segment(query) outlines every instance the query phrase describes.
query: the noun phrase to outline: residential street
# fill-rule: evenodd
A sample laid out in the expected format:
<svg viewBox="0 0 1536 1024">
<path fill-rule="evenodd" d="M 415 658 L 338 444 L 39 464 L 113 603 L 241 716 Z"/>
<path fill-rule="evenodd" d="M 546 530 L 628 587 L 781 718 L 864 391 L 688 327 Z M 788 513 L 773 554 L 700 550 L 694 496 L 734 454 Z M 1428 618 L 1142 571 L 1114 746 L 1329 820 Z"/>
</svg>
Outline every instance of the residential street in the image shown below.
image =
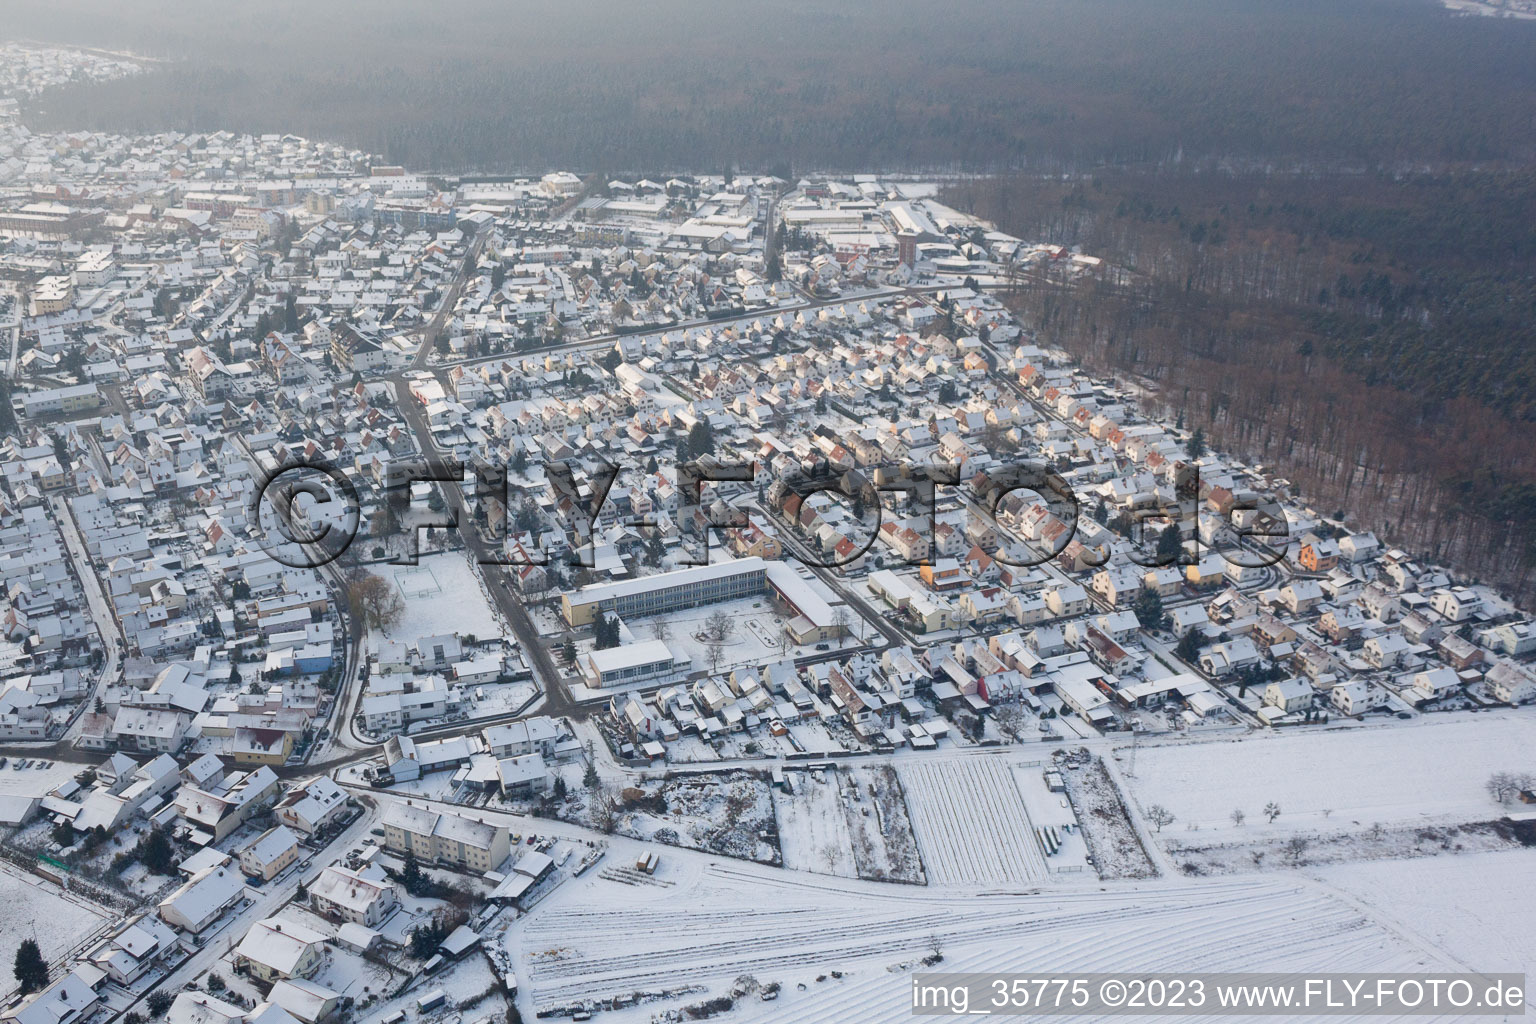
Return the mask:
<svg viewBox="0 0 1536 1024">
<path fill-rule="evenodd" d="M 76 716 L 64 738 L 68 742 L 78 735 L 84 715 L 120 676 L 123 638 L 103 591 L 99 577 L 91 564 L 73 516 L 64 497 L 55 496 L 50 501 L 73 566 L 87 600 L 91 617 L 100 634 L 105 657 L 95 688 L 95 696 L 86 702 L 84 712 Z"/>
</svg>

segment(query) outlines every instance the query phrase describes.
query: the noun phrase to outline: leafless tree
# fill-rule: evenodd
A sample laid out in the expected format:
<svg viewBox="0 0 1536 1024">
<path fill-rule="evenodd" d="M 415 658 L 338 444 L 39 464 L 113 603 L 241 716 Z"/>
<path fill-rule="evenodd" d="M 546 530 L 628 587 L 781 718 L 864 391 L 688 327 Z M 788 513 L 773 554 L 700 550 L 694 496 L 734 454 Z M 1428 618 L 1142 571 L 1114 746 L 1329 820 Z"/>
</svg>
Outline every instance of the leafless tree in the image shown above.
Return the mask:
<svg viewBox="0 0 1536 1024">
<path fill-rule="evenodd" d="M 605 834 L 612 834 L 616 828 L 620 812 L 620 800 L 612 788 L 605 783 L 593 790 L 589 799 L 590 815 L 592 826 Z"/>
<path fill-rule="evenodd" d="M 1159 804 L 1154 804 L 1147 808 L 1146 814 L 1148 818 L 1156 827 L 1157 832 L 1161 832 L 1163 828 L 1175 820 L 1175 815 L 1163 806 Z"/>
<path fill-rule="evenodd" d="M 942 961 L 944 957 L 944 945 L 941 936 L 936 932 L 932 932 L 928 937 L 927 941 L 929 952 L 929 957 L 930 963 L 937 963 Z"/>
<path fill-rule="evenodd" d="M 672 629 L 670 621 L 664 617 L 658 617 L 651 623 L 651 631 L 655 639 L 662 641 L 669 640 L 672 634 Z"/>
<path fill-rule="evenodd" d="M 1245 812 L 1240 809 L 1234 809 L 1230 816 L 1234 826 L 1240 827 L 1243 825 L 1246 818 Z"/>
<path fill-rule="evenodd" d="M 1304 836 L 1294 836 L 1287 841 L 1284 847 L 1285 856 L 1288 862 L 1293 866 L 1301 864 L 1311 841 Z"/>
<path fill-rule="evenodd" d="M 1021 706 L 1016 703 L 1005 703 L 997 706 L 994 713 L 994 721 L 999 731 L 1011 739 L 1018 740 L 1022 733 L 1025 716 Z"/>
<path fill-rule="evenodd" d="M 705 636 L 713 644 L 721 644 L 732 638 L 735 633 L 735 623 L 732 617 L 722 611 L 717 610 L 709 615 L 705 622 Z"/>
<path fill-rule="evenodd" d="M 1519 787 L 1515 778 L 1511 773 L 1501 771 L 1491 775 L 1486 784 L 1487 793 L 1500 804 L 1507 804 L 1518 793 Z"/>
<path fill-rule="evenodd" d="M 379 629 L 386 628 L 399 621 L 405 610 L 405 604 L 398 591 L 390 582 L 364 569 L 358 569 L 347 576 L 346 591 L 349 607 L 354 617 L 363 620 L 370 628 Z"/>
<path fill-rule="evenodd" d="M 839 648 L 843 647 L 843 638 L 847 634 L 850 621 L 850 614 L 846 606 L 840 605 L 833 608 L 831 620 L 833 628 L 837 634 Z"/>
</svg>

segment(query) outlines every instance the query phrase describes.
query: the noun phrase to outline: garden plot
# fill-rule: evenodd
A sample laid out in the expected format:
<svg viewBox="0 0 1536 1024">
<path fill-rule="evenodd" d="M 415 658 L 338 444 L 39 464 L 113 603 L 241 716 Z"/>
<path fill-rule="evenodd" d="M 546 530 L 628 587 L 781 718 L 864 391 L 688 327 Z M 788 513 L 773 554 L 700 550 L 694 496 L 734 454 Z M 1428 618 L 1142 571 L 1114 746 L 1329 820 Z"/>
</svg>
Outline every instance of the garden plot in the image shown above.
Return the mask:
<svg viewBox="0 0 1536 1024">
<path fill-rule="evenodd" d="M 848 774 L 861 793 L 861 801 L 848 808 L 855 863 L 860 878 L 923 884 L 926 879 L 901 784 L 894 769 L 888 766 L 848 769 Z"/>
<path fill-rule="evenodd" d="M 1119 791 L 1100 758 L 1091 758 L 1073 768 L 1063 767 L 1062 773 L 1067 792 L 1093 858 L 1093 865 L 1102 879 L 1134 879 L 1156 877 L 1157 871 L 1130 818 Z"/>
<path fill-rule="evenodd" d="M 774 826 L 773 802 L 767 781 L 759 775 L 739 770 L 727 773 L 691 775 L 664 781 L 652 780 L 618 790 L 573 789 L 573 799 L 557 808 L 559 818 L 635 839 L 647 840 L 775 865 L 781 863 L 778 845 L 764 837 Z"/>
<path fill-rule="evenodd" d="M 333 964 L 327 964 L 328 972 L 316 980 L 335 990 L 348 992 L 356 1000 L 353 1020 L 380 1022 L 399 1010 L 409 1015 L 415 1012 L 418 998 L 433 989 L 441 989 L 449 996 L 444 1005 L 433 1014 L 417 1016 L 419 1021 L 500 1020 L 506 1017 L 506 1000 L 495 972 L 484 953 L 475 952 L 448 966 L 428 982 L 416 984 L 403 994 L 391 999 L 383 999 L 383 993 L 396 990 L 398 982 L 394 978 L 381 982 L 389 973 L 358 957 L 336 958 L 341 967 L 339 978 Z"/>
<path fill-rule="evenodd" d="M 845 773 L 834 768 L 830 770 L 787 771 L 784 775 L 793 789 L 792 793 L 775 793 L 774 801 L 784 865 L 787 869 L 853 877 L 857 876 L 845 794 L 849 784 Z"/>
<path fill-rule="evenodd" d="M 1529 714 L 1507 712 L 1425 717 L 1410 723 L 1264 734 L 1240 740 L 1145 746 L 1136 753 L 1135 778 L 1126 781 L 1142 809 L 1159 804 L 1176 817 L 1163 833 L 1187 843 L 1196 838 L 1184 833 L 1198 829 L 1200 842 L 1250 842 L 1261 836 L 1410 823 L 1441 824 L 1498 818 L 1508 811 L 1489 798 L 1484 785 L 1494 771 L 1536 771 L 1536 756 L 1531 747 L 1533 723 Z M 1264 808 L 1275 803 L 1280 813 L 1270 822 Z M 1242 821 L 1234 821 L 1233 811 L 1242 811 Z"/>
<path fill-rule="evenodd" d="M 1045 880 L 1051 873 L 1007 759 L 994 756 L 968 756 L 900 765 L 898 772 L 930 885 L 1000 885 Z"/>
<path fill-rule="evenodd" d="M 769 1003 L 750 993 L 737 998 L 729 1020 L 750 1022 L 884 1024 L 910 1016 L 911 974 L 936 945 L 943 950 L 942 971 L 1029 971 L 1044 963 L 1063 971 L 1113 970 L 1133 961 L 1140 970 L 1396 971 L 1446 969 L 1452 962 L 1425 943 L 1375 919 L 1369 912 L 1302 878 L 1157 883 L 1136 888 L 993 896 L 893 887 L 834 878 L 770 874 L 750 865 L 715 864 L 674 890 L 642 890 L 593 877 L 569 888 L 507 932 L 508 947 L 517 957 L 522 1015 L 649 994 L 653 997 L 600 1016 L 614 1024 L 643 1024 L 684 1007 L 727 996 L 738 979 L 779 986 L 779 997 Z"/>
<path fill-rule="evenodd" d="M 777 792 L 774 799 L 785 868 L 873 880 L 922 883 L 925 877 L 898 778 L 890 767 L 786 771 L 793 793 Z"/>
<path fill-rule="evenodd" d="M 8 864 L 0 865 L 0 925 L 5 935 L 0 940 L 0 962 L 6 966 L 0 981 L 0 993 L 11 992 L 16 986 L 9 968 L 22 941 L 29 938 L 35 939 L 44 958 L 51 963 L 93 934 L 118 921 L 116 914 L 68 894 L 34 876 L 22 873 Z"/>
</svg>

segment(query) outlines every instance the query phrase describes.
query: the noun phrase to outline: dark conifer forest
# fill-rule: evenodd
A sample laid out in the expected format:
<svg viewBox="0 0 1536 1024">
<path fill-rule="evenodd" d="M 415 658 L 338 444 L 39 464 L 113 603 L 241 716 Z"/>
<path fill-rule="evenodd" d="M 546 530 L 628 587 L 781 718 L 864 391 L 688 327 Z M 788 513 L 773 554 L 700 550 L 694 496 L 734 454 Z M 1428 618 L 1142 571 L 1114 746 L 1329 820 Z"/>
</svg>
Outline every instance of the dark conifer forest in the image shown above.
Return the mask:
<svg viewBox="0 0 1536 1024">
<path fill-rule="evenodd" d="M 226 127 L 339 139 L 420 169 L 541 170 L 558 165 L 616 172 L 685 165 L 716 170 L 728 163 L 852 170 L 911 168 L 1068 170 L 1106 163 L 1156 164 L 1214 159 L 1261 167 L 1405 165 L 1530 159 L 1536 115 L 1536 24 L 1453 16 L 1426 0 L 1185 0 L 969 0 L 942 6 L 905 0 L 728 4 L 676 0 L 648 3 L 463 0 L 438 4 L 353 0 L 191 4 L 169 0 L 10 0 L 2 32 L 14 38 L 124 48 L 168 61 L 158 72 L 130 81 L 55 90 L 34 105 L 34 124 L 50 128 L 212 129 Z"/>
</svg>

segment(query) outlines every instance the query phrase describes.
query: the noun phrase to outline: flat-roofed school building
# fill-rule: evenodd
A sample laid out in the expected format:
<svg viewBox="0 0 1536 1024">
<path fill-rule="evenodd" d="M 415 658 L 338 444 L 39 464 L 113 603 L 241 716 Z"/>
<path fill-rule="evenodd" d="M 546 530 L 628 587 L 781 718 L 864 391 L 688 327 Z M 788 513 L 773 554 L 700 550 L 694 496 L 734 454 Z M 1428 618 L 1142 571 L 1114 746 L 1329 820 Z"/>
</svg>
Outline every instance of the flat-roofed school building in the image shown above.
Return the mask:
<svg viewBox="0 0 1536 1024">
<path fill-rule="evenodd" d="M 750 557 L 708 565 L 687 568 L 641 578 L 592 585 L 562 596 L 562 612 L 567 623 L 574 627 L 593 623 L 599 611 L 624 617 L 652 615 L 763 594 L 766 586 L 766 566 L 762 558 Z"/>
</svg>

